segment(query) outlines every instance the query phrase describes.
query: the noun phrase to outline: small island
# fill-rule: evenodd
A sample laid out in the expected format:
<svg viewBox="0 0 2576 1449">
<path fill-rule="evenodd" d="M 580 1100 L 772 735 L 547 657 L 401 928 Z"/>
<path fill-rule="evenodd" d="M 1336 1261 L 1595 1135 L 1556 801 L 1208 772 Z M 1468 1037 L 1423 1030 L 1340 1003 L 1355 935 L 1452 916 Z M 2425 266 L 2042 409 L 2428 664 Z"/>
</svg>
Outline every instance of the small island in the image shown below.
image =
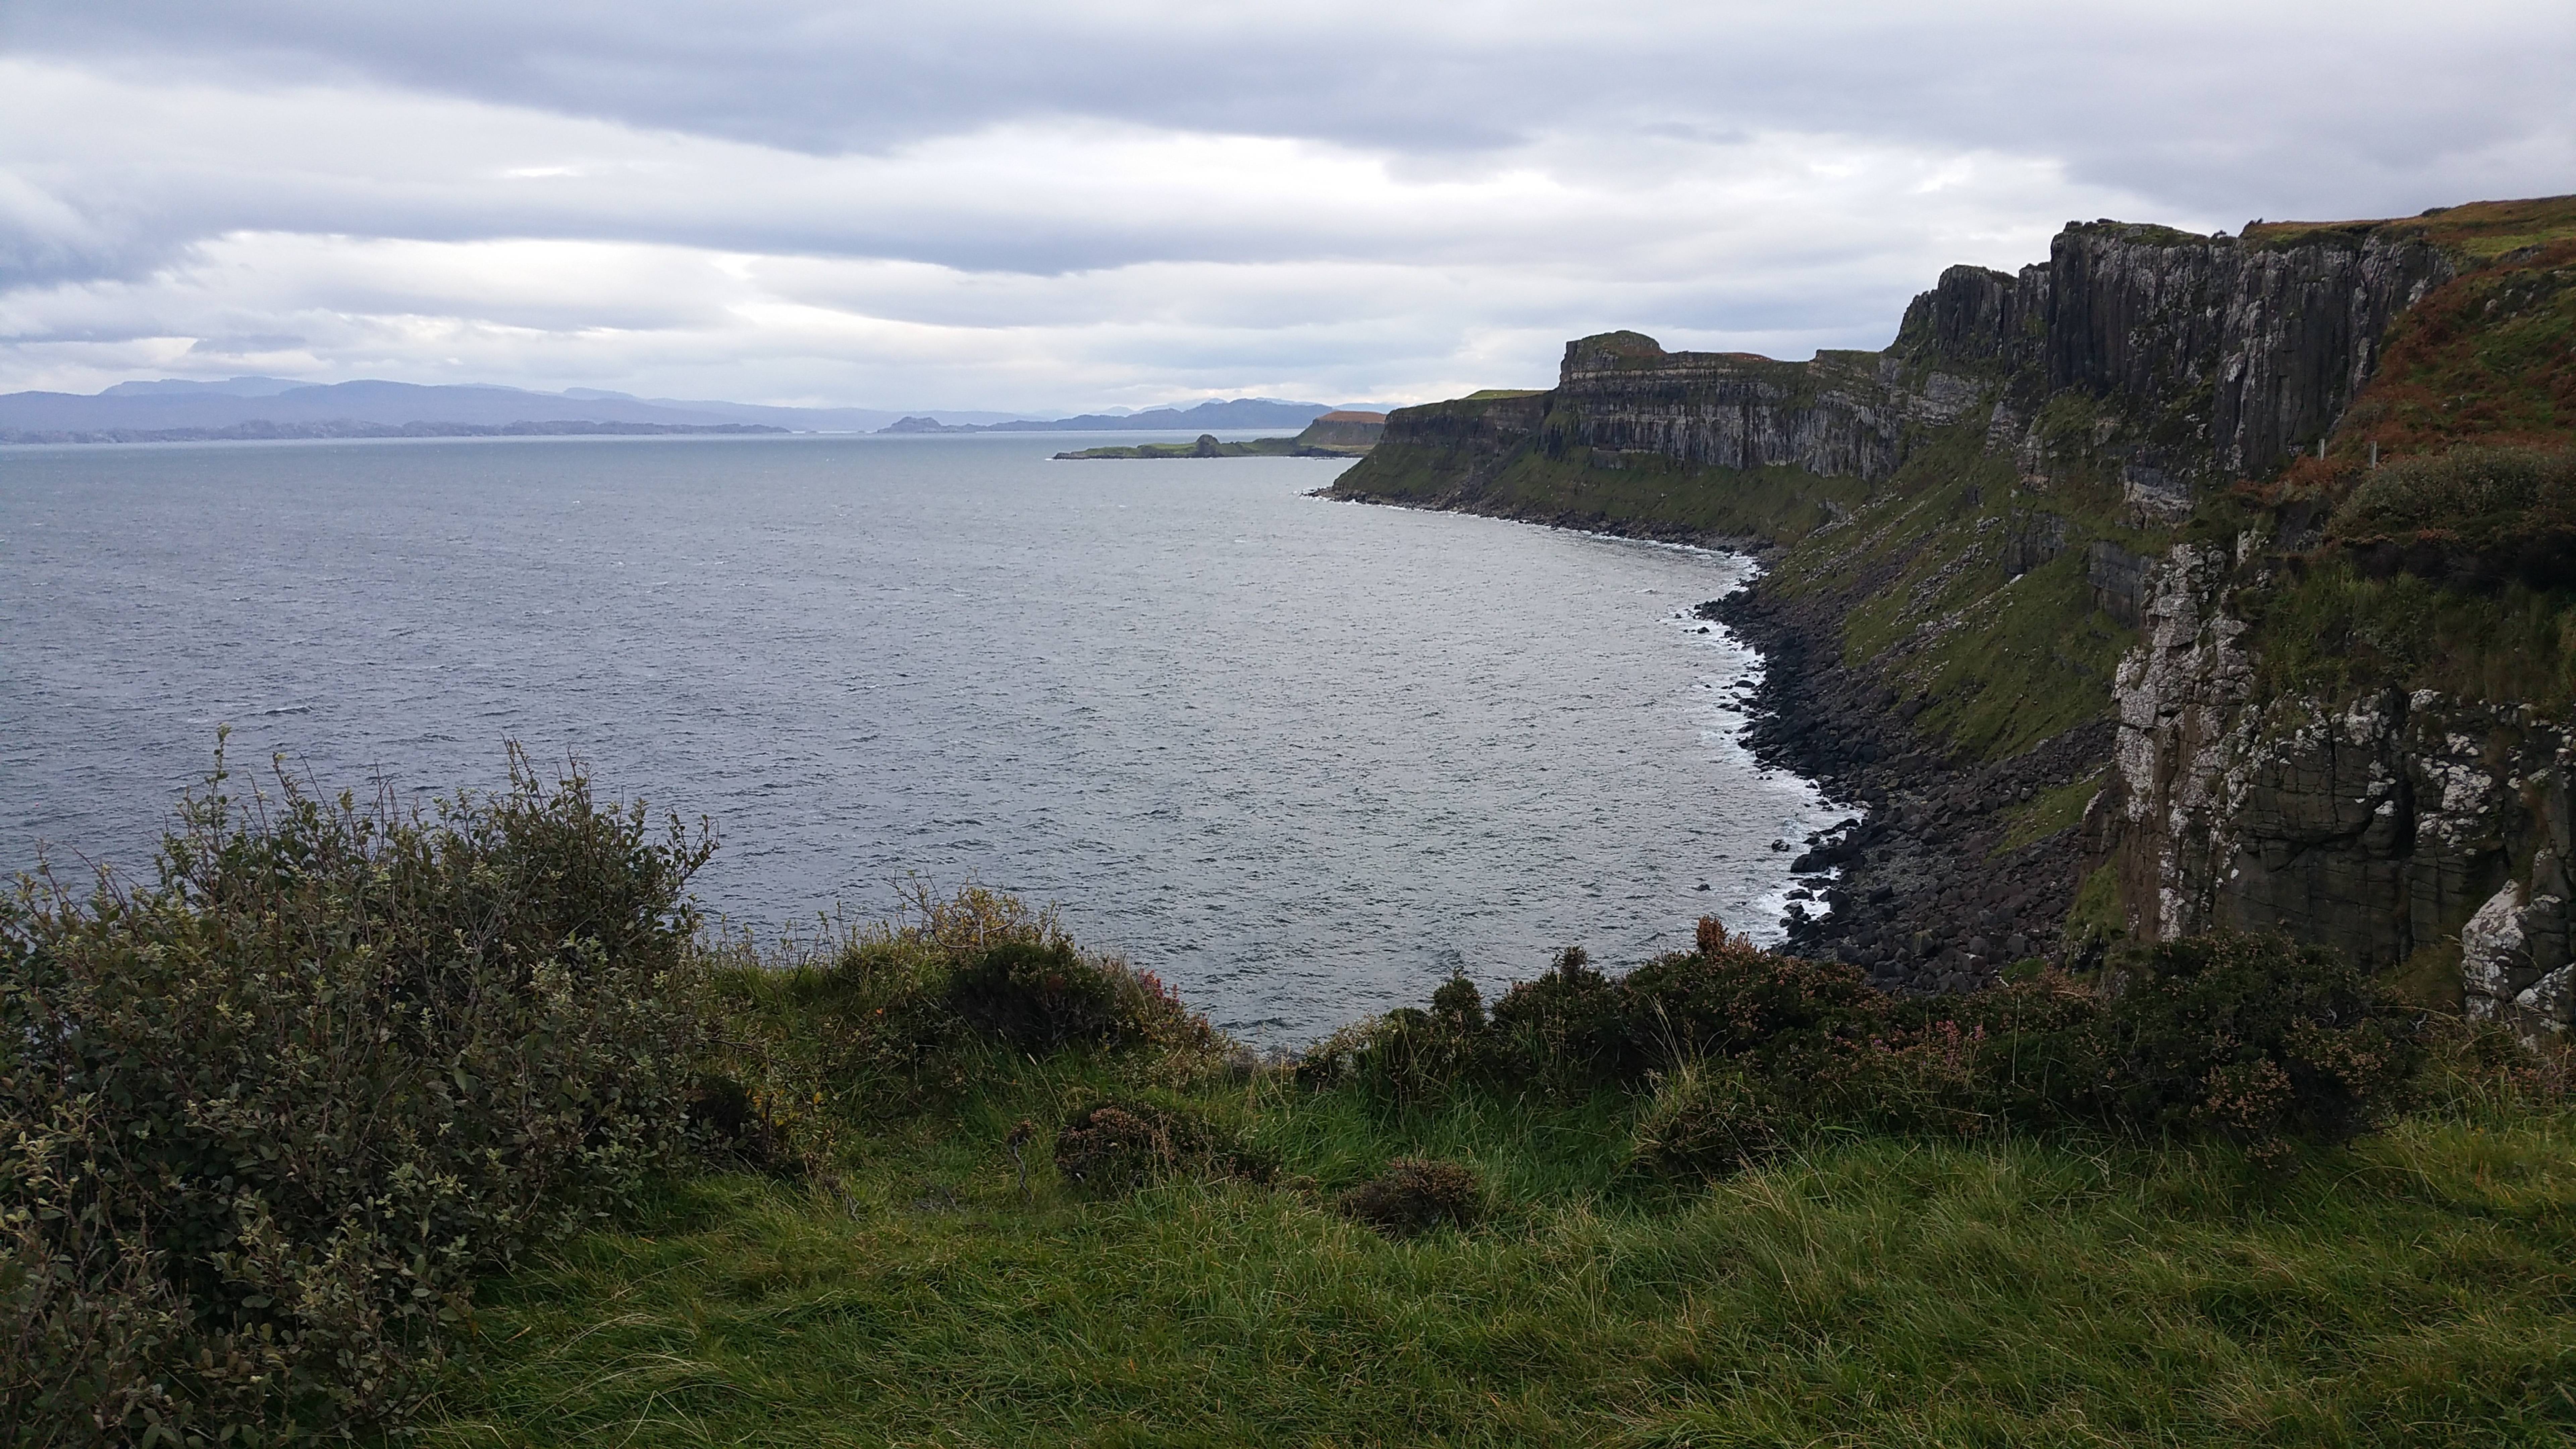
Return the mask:
<svg viewBox="0 0 2576 1449">
<path fill-rule="evenodd" d="M 1296 437 L 1259 438 L 1237 442 L 1221 442 L 1212 434 L 1201 434 L 1194 442 L 1108 446 L 1054 454 L 1057 460 L 1250 457 L 1265 456 L 1354 458 L 1366 455 L 1384 433 L 1386 414 L 1360 411 L 1334 411 L 1319 416 Z"/>
</svg>

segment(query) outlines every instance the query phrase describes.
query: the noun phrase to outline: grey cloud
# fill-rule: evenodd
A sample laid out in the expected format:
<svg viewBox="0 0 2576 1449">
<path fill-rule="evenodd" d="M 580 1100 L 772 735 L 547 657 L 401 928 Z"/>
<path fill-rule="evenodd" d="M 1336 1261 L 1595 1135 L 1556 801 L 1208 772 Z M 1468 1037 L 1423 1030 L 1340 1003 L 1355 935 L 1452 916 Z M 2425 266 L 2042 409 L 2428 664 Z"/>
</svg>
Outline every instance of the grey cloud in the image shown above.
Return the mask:
<svg viewBox="0 0 2576 1449">
<path fill-rule="evenodd" d="M 2557 4 L 2450 5 L 2437 25 L 2420 9 L 2365 5 L 1808 7 L 1720 6 L 1558 7 L 1444 22 L 1451 7 L 1240 7 L 1213 24 L 1205 7 L 1123 8 L 1111 19 L 1074 6 L 744 5 L 458 0 L 439 6 L 352 6 L 327 0 L 128 0 L 20 0 L 10 14 L 12 44 L 124 63 L 224 69 L 288 82 L 349 77 L 820 153 L 872 150 L 1015 119 L 1082 115 L 1184 129 L 1317 138 L 1414 155 L 1508 148 L 1544 134 L 1649 128 L 1710 138 L 1779 125 L 2064 156 L 2081 180 L 2128 187 L 2195 211 L 2397 209 L 2437 191 L 2511 184 L 2569 153 L 2576 33 Z M 988 264 L 1029 265 L 1023 250 L 996 245 Z"/>
<path fill-rule="evenodd" d="M 199 358 L 299 348 L 314 366 L 588 382 L 676 394 L 856 402 L 944 377 L 945 404 L 1157 399 L 1182 386 L 1352 397 L 1545 378 L 1563 336 L 1625 324 L 1694 345 L 1881 345 L 1907 297 L 1949 260 L 2008 266 L 2037 258 L 2059 211 L 2232 227 L 2250 216 L 2386 215 L 2474 197 L 2563 191 L 2576 171 L 2576 30 L 2553 5 L 2454 4 L 2440 22 L 2370 4 L 1897 7 L 1449 4 L 879 6 L 514 0 L 403 7 L 297 0 L 0 0 L 0 57 L 67 80 L 54 109 L 0 93 L 0 335 L 21 345 L 0 368 L 112 367 L 153 339 L 196 339 Z M 466 250 L 594 244 L 624 272 L 596 279 L 562 256 Z M 1186 148 L 1248 136 L 1318 143 L 1204 159 Z"/>
</svg>

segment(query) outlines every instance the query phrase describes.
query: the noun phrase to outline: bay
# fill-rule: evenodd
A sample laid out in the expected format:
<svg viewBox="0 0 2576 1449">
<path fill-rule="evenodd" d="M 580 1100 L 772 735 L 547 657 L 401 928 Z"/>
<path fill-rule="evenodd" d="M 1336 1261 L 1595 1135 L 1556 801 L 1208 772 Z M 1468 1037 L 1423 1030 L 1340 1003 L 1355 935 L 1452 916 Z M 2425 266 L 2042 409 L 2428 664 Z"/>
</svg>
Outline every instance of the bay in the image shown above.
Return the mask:
<svg viewBox="0 0 2576 1449">
<path fill-rule="evenodd" d="M 1477 518 L 1331 503 L 1306 496 L 1347 466 L 1337 460 L 1054 462 L 1049 453 L 1115 438 L 1000 436 L 502 439 L 22 448 L 0 453 L 0 869 L 106 862 L 139 873 L 177 794 L 209 767 L 218 723 L 230 723 L 236 771 L 271 758 L 331 790 L 382 779 L 410 796 L 499 780 L 505 738 L 547 760 L 582 759 L 606 788 L 714 822 L 723 845 L 696 885 L 702 903 L 736 923 L 771 930 L 834 908 L 880 914 L 906 871 L 951 885 L 971 878 L 1059 905 L 1079 940 L 1157 971 L 1223 1026 L 1258 1041 L 1296 1041 L 1424 994 L 1455 969 L 1491 984 L 1536 973 L 1566 943 L 1618 964 L 1684 945 L 1702 913 L 1776 938 L 1793 846 L 1838 816 L 1805 780 L 1761 769 L 1741 748 L 1738 698 L 1760 659 L 1686 611 L 1750 577 L 1741 557 Z"/>
</svg>

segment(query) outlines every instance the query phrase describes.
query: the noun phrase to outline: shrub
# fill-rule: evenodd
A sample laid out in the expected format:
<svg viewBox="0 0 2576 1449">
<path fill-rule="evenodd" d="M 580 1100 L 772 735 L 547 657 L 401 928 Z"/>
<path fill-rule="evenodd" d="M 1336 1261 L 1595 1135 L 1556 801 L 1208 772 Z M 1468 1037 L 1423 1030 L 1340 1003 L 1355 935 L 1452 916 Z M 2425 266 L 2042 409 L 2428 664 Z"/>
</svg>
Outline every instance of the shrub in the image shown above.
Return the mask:
<svg viewBox="0 0 2576 1449">
<path fill-rule="evenodd" d="M 277 798 L 229 796 L 222 770 L 183 804 L 148 887 L 105 881 L 85 900 L 32 880 L 0 914 L 0 1263 L 0 1340 L 18 1347 L 0 1381 L 0 1427 L 11 1442 L 113 1442 L 345 1426 L 397 1416 L 413 1403 L 443 1327 L 465 1314 L 473 1281 L 531 1241 L 588 1222 L 680 1146 L 703 1033 L 688 946 L 696 921 L 681 892 L 712 844 L 650 827 L 642 808 L 602 808 L 577 766 L 549 787 L 513 749 L 508 789 L 442 801 L 428 817 L 307 796 L 280 772 Z"/>
<path fill-rule="evenodd" d="M 1213 1048 L 1218 1036 L 1203 1018 L 1189 1011 L 1162 981 L 1113 958 L 1084 956 L 1063 940 L 1048 943 L 1012 942 L 991 947 L 967 959 L 950 978 L 947 1001 L 962 1019 L 987 1035 L 1022 1050 L 1051 1051 L 1074 1045 L 1109 1047 L 1141 1045 Z"/>
<path fill-rule="evenodd" d="M 1099 1195 L 1121 1195 L 1170 1177 L 1228 1170 L 1233 1164 L 1232 1138 L 1192 1110 L 1134 1100 L 1110 1100 L 1079 1107 L 1067 1118 L 1054 1143 L 1054 1159 L 1061 1178 Z"/>
<path fill-rule="evenodd" d="M 1768 1160 L 1783 1151 L 1793 1131 L 1783 1102 L 1761 1082 L 1736 1070 L 1694 1063 L 1663 1076 L 1634 1130 L 1629 1158 L 1632 1167 L 1657 1177 L 1681 1180 L 1715 1179 Z"/>
<path fill-rule="evenodd" d="M 1472 1226 L 1482 1215 L 1484 1188 L 1479 1174 L 1463 1164 L 1407 1157 L 1393 1161 L 1377 1176 L 1342 1193 L 1337 1204 L 1340 1211 L 1389 1237 L 1411 1237 L 1446 1224 L 1462 1228 Z"/>
<path fill-rule="evenodd" d="M 1852 1047 L 1886 1031 L 1892 1000 L 1867 982 L 1856 968 L 1833 962 L 1814 962 L 1765 951 L 1742 939 L 1721 939 L 1688 955 L 1669 955 L 1640 966 L 1622 982 L 1631 1054 L 1671 1068 L 1703 1056 L 1783 1058 Z"/>
<path fill-rule="evenodd" d="M 2117 966 L 2110 1001 L 2099 1022 L 2105 1066 L 2104 1104 L 2115 1119 L 2146 1129 L 2215 1130 L 2271 1158 L 2285 1151 L 2288 1138 L 2338 1142 L 2364 1129 L 2395 1097 L 2424 1054 L 2410 1022 L 2373 1012 L 2365 976 L 2326 948 L 2295 945 L 2283 937 L 2220 933 L 2135 949 Z"/>
<path fill-rule="evenodd" d="M 1587 953 L 1579 946 L 1560 951 L 1550 970 L 1532 981 L 1514 983 L 1493 1006 L 1490 1028 L 1494 1038 L 1489 1059 L 1496 1070 L 1507 1076 L 1561 1087 L 1582 1088 L 1629 1079 L 1638 1066 L 1629 1031 L 1631 1014 L 1622 987 L 1590 964 Z"/>
<path fill-rule="evenodd" d="M 2362 1130 L 2393 1101 L 2422 1058 L 2415 1022 L 2373 1004 L 2365 977 L 2330 952 L 2272 937 L 2217 935 L 2131 950 L 2101 984 L 2084 984 L 2053 970 L 1964 997 L 1898 998 L 1872 987 L 1852 968 L 1764 952 L 1703 920 L 1697 951 L 1658 958 L 1614 980 L 1568 950 L 1546 975 L 1508 990 L 1481 1032 L 1456 982 L 1431 1012 L 1403 1008 L 1321 1044 L 1300 1063 L 1300 1079 L 1322 1087 L 1350 1083 L 1399 1102 L 1421 1099 L 1473 1078 L 1502 1089 L 1635 1084 L 1663 1072 L 1662 1084 L 1639 1120 L 1632 1158 L 1645 1171 L 1707 1174 L 1757 1160 L 1793 1128 L 1834 1126 L 1956 1134 L 2009 1124 L 2045 1129 L 2084 1124 L 2153 1134 L 2218 1134 L 2277 1160 L 2293 1140 L 2335 1142 Z"/>
<path fill-rule="evenodd" d="M 2511 448 L 2458 447 L 2439 455 L 2399 460 L 2366 475 L 2330 519 L 2330 534 L 2369 570 L 2383 574 L 2398 570 L 2479 588 L 2514 579 L 2539 589 L 2559 586 L 2576 577 L 2576 453 Z"/>
<path fill-rule="evenodd" d="M 1121 1024 L 1119 993 L 1106 971 L 1081 958 L 1067 942 L 1050 944 L 1012 943 L 995 946 L 972 958 L 951 977 L 949 1002 L 974 1027 L 1017 1048 L 1050 1051 L 1072 1044 L 1103 1045 L 1117 1038 Z"/>
</svg>

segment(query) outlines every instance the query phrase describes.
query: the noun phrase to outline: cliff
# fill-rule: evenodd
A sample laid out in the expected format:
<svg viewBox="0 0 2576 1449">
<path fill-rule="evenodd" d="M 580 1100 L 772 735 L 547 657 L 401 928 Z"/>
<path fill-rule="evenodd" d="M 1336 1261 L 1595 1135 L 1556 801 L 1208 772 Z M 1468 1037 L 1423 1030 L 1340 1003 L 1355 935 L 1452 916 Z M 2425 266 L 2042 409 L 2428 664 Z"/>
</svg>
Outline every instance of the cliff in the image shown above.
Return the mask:
<svg viewBox="0 0 2576 1449">
<path fill-rule="evenodd" d="M 1318 416 L 1295 440 L 1303 448 L 1362 453 L 1375 446 L 1383 435 L 1386 418 L 1384 413 L 1354 410 L 1338 410 Z"/>
<path fill-rule="evenodd" d="M 2561 775 L 2576 674 L 2575 570 L 2518 534 L 2467 551 L 2433 518 L 2403 537 L 2341 537 L 2334 522 L 2377 463 L 2430 459 L 2462 441 L 2566 447 L 2576 426 L 2576 198 L 2453 207 L 2398 221 L 2253 225 L 2234 238 L 2105 221 L 2071 225 L 2018 274 L 1954 266 L 1908 307 L 1890 348 L 1785 362 L 1738 354 L 1674 353 L 1631 331 L 1569 343 L 1555 389 L 1396 410 L 1379 447 L 1334 494 L 1758 548 L 1773 566 L 1755 590 L 1711 607 L 1773 656 L 1756 746 L 1866 808 L 1852 832 L 1812 843 L 1829 916 L 1791 921 L 1799 942 L 1911 987 L 1972 987 L 2024 954 L 2082 959 L 2116 936 L 2159 939 L 2219 926 L 2276 927 L 2535 1030 L 2563 1028 L 2576 1010 L 2564 862 L 2575 855 Z"/>
</svg>

